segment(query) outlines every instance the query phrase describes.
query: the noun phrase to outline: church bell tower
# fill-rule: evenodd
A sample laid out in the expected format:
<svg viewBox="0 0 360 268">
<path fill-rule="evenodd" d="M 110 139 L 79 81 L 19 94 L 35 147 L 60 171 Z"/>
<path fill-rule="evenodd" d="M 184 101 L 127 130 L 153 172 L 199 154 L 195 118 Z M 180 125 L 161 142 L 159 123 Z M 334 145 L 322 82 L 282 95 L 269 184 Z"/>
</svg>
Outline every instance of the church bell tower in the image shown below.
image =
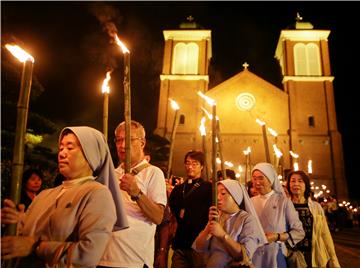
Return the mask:
<svg viewBox="0 0 360 268">
<path fill-rule="evenodd" d="M 298 13 L 294 28 L 281 31 L 275 55 L 280 64 L 283 77 L 283 85 L 289 99 L 289 128 L 290 150 L 300 155 L 300 168 L 306 170 L 308 161 L 312 160 L 314 167 L 311 176 L 319 184 L 325 184 L 334 189 L 338 199 L 346 199 L 348 195 L 345 177 L 341 134 L 338 132 L 333 87 L 333 77 L 331 73 L 328 40 L 330 30 L 315 30 L 310 22 L 304 22 Z"/>
<path fill-rule="evenodd" d="M 174 148 L 173 171 L 174 174 L 182 174 L 184 171 L 183 165 L 178 163 L 183 163 L 183 157 L 188 150 L 199 148 L 200 136 L 198 128 L 201 120 L 202 112 L 200 109 L 202 101 L 196 92 L 200 91 L 205 93 L 208 89 L 209 76 L 208 71 L 211 55 L 211 31 L 203 29 L 189 16 L 186 22 L 181 24 L 179 29 L 173 30 L 164 30 L 163 33 L 165 41 L 164 50 L 162 74 L 160 76 L 160 91 L 156 134 L 170 139 L 175 113 L 171 106 L 169 99 L 175 100 L 180 107 L 178 112 L 179 118 L 179 124 L 177 129 Z"/>
</svg>

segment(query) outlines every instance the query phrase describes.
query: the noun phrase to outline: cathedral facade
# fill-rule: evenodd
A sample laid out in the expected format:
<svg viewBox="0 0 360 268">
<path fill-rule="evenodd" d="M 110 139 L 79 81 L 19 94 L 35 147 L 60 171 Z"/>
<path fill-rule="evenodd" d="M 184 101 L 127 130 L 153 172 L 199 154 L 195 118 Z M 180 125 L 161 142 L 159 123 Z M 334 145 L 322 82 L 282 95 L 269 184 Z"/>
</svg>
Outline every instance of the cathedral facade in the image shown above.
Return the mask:
<svg viewBox="0 0 360 268">
<path fill-rule="evenodd" d="M 325 185 L 331 194 L 335 194 L 339 200 L 348 197 L 345 175 L 341 135 L 337 129 L 337 125 L 333 87 L 333 78 L 331 74 L 328 42 L 329 30 L 315 30 L 310 23 L 298 21 L 293 29 L 281 30 L 275 54 L 281 67 L 283 88 L 278 88 L 251 72 L 249 65 L 245 63 L 241 72 L 212 88 L 208 88 L 209 82 L 209 75 L 208 71 L 212 52 L 211 30 L 199 29 L 188 24 L 176 30 L 163 30 L 165 42 L 160 88 L 159 103 L 156 134 L 170 139 L 176 114 L 179 118 L 174 141 L 172 173 L 178 176 L 184 176 L 184 156 L 187 151 L 193 149 L 206 149 L 210 177 L 212 156 L 221 156 L 222 162 L 227 161 L 231 162 L 239 180 L 243 182 L 250 179 L 249 173 L 250 167 L 259 162 L 271 162 L 277 167 L 278 173 L 284 175 L 284 171 L 296 168 L 309 172 L 312 180 L 317 186 Z M 220 131 L 218 136 L 221 154 L 212 152 L 212 124 L 210 119 L 206 116 L 206 112 L 212 113 L 212 108 L 199 95 L 199 91 L 216 102 L 216 111 Z M 202 117 L 205 117 L 206 137 L 201 136 L 199 129 Z M 169 99 L 175 100 L 181 108 L 177 113 L 172 109 Z M 276 156 L 273 148 L 276 147 L 280 155 Z M 245 150 L 251 150 L 249 155 L 244 154 Z M 221 170 L 221 164 L 216 168 Z M 259 122 L 266 125 L 261 126 Z"/>
</svg>

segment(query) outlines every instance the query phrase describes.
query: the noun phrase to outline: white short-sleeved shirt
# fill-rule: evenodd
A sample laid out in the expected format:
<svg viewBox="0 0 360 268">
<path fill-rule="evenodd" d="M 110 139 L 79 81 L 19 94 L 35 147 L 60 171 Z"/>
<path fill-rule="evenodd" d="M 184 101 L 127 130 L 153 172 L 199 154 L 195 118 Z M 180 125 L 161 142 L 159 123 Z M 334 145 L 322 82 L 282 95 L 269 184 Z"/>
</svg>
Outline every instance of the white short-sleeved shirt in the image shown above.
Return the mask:
<svg viewBox="0 0 360 268">
<path fill-rule="evenodd" d="M 129 228 L 119 231 L 113 232 L 99 265 L 114 267 L 142 268 L 145 263 L 149 267 L 153 267 L 154 257 L 154 237 L 156 228 L 156 224 L 152 223 L 142 212 L 136 201 L 132 201 L 127 192 L 121 190 L 122 197 L 129 224 Z M 167 204 L 166 188 L 165 179 L 162 171 L 157 167 L 152 165 L 140 171 L 135 177 L 139 187 L 144 194 L 155 203 L 165 205 Z M 120 180 L 125 171 L 120 166 L 116 170 Z M 145 159 L 133 168 L 135 168 L 145 163 Z"/>
</svg>

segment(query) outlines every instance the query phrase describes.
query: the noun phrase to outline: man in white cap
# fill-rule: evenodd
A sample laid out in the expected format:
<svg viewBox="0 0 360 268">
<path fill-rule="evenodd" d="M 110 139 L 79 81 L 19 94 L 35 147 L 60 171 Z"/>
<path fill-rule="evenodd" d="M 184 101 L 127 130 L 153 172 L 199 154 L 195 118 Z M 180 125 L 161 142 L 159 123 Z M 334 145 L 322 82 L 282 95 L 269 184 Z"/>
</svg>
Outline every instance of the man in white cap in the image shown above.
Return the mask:
<svg viewBox="0 0 360 268">
<path fill-rule="evenodd" d="M 290 199 L 286 197 L 275 170 L 271 164 L 267 163 L 259 163 L 252 169 L 252 181 L 259 195 L 251 198 L 258 216 L 267 238 L 268 244 L 258 248 L 253 257 L 253 262 L 256 267 L 266 267 L 271 268 L 286 267 L 286 247 L 284 243 L 286 240 L 292 247 L 304 238 L 305 234 L 297 213 Z"/>
</svg>

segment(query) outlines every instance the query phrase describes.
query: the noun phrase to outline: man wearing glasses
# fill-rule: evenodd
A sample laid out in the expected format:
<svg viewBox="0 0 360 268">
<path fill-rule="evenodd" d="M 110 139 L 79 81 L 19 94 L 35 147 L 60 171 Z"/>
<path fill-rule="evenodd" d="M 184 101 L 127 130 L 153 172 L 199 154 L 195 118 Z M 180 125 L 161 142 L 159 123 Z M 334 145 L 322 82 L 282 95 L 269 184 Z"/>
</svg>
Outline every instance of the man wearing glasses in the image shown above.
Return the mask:
<svg viewBox="0 0 360 268">
<path fill-rule="evenodd" d="M 204 167 L 205 157 L 202 151 L 189 151 L 185 156 L 184 161 L 186 173 L 186 179 L 184 183 L 175 186 L 170 195 L 169 200 L 169 205 L 173 215 L 175 216 L 177 223 L 177 229 L 172 244 L 172 248 L 174 251 L 172 258 L 172 267 L 176 268 L 189 267 L 205 267 L 205 264 L 202 255 L 191 248 L 194 241 L 197 236 L 207 224 L 208 220 L 208 213 L 212 200 L 212 187 L 210 182 L 203 179 L 202 176 L 202 172 Z"/>
<path fill-rule="evenodd" d="M 149 164 L 146 160 L 144 152 L 145 142 L 146 144 L 144 127 L 140 123 L 131 120 L 131 168 L 130 173 L 124 175 L 125 149 L 125 122 L 120 123 L 115 130 L 115 142 L 120 164 L 116 171 L 119 177 L 120 187 L 125 208 L 130 228 L 113 233 L 100 263 L 101 267 L 133 267 L 138 268 L 149 267 L 153 267 L 154 257 L 154 237 L 157 224 L 161 223 L 164 211 L 167 201 L 165 179 L 163 173 L 159 168 Z"/>
</svg>

